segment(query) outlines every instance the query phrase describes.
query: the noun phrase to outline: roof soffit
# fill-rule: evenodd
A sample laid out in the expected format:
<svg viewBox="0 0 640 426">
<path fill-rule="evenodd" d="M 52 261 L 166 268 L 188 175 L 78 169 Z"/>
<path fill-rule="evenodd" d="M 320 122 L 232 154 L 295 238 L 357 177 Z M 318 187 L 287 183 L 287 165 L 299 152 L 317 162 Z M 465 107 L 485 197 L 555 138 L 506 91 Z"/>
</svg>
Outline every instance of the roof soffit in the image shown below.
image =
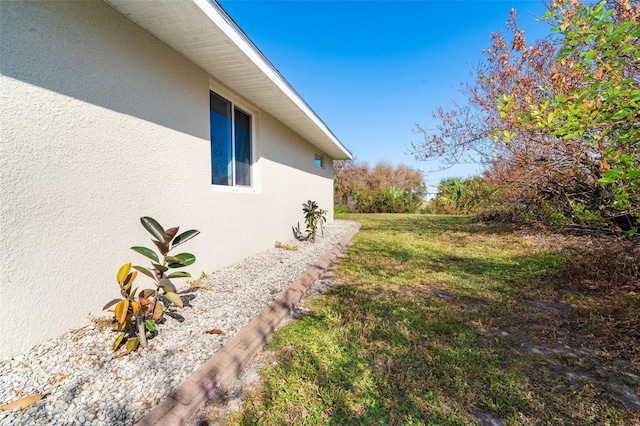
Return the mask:
<svg viewBox="0 0 640 426">
<path fill-rule="evenodd" d="M 105 0 L 108 4 L 194 63 L 231 89 L 283 123 L 325 153 L 335 159 L 352 158 L 350 154 L 322 121 L 241 31 L 218 5 L 207 0 L 174 0 L 170 1 L 154 0 Z"/>
</svg>

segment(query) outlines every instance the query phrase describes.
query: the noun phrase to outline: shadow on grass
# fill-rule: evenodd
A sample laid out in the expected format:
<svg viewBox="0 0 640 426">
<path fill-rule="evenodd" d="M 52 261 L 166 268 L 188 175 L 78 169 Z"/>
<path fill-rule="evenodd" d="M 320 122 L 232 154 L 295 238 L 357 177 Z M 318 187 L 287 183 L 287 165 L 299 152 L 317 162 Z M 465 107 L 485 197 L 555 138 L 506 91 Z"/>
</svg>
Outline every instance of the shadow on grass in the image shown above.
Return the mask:
<svg viewBox="0 0 640 426">
<path fill-rule="evenodd" d="M 567 261 L 564 249 L 520 247 L 510 231 L 496 231 L 488 241 L 473 237 L 487 234 L 467 218 L 382 215 L 348 218 L 363 221 L 363 229 L 337 271 L 344 283 L 313 302 L 310 313 L 276 333 L 270 347 L 277 352 L 277 366 L 267 369 L 264 389 L 236 419 L 244 425 L 261 418 L 265 423 L 324 424 L 464 424 L 503 421 L 515 424 L 640 424 L 639 375 L 636 351 L 622 357 L 601 352 L 607 345 L 592 328 L 597 326 L 572 298 L 576 290 L 565 288 Z"/>
</svg>

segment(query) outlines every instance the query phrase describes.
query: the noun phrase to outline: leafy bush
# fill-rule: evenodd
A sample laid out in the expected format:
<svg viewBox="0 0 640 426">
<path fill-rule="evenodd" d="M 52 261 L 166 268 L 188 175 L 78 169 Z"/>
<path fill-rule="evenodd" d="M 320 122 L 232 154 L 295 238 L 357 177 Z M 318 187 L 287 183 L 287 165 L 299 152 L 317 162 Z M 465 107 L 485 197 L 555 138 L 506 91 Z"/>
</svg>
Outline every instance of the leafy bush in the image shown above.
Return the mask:
<svg viewBox="0 0 640 426">
<path fill-rule="evenodd" d="M 492 184 L 486 179 L 479 177 L 472 177 L 465 179 L 458 177 L 446 178 L 441 181 L 438 186 L 439 195 L 434 199 L 427 203 L 423 210 L 424 212 L 440 214 L 477 214 L 495 208 L 499 202 L 498 197 L 498 187 Z"/>
<path fill-rule="evenodd" d="M 417 211 L 423 203 L 426 190 L 421 172 L 402 165 L 396 167 L 384 162 L 376 164 L 372 169 L 367 162 L 361 163 L 353 161 L 334 161 L 334 184 L 335 212 L 380 213 L 407 213 Z"/>
<path fill-rule="evenodd" d="M 142 217 L 141 222 L 144 228 L 155 238 L 153 242 L 160 252 L 160 256 L 153 250 L 145 247 L 135 246 L 130 248 L 152 260 L 152 268 L 148 269 L 141 266 L 132 266 L 136 271 L 131 272 L 131 263 L 123 265 L 118 271 L 117 279 L 123 299 L 115 299 L 106 304 L 103 310 L 115 305 L 114 315 L 118 323 L 118 329 L 121 333 L 114 343 L 114 351 L 126 340 L 127 352 L 135 350 L 138 346 L 147 347 L 147 338 L 157 330 L 156 321 L 162 317 L 164 310 L 164 306 L 161 299 L 165 299 L 178 307 L 183 307 L 183 303 L 170 279 L 192 277 L 187 271 L 177 271 L 166 274 L 170 269 L 180 268 L 194 264 L 196 257 L 190 253 L 182 253 L 175 255 L 169 255 L 170 251 L 179 245 L 191 239 L 200 233 L 196 230 L 190 230 L 178 235 L 179 227 L 174 227 L 164 230 L 160 224 L 151 217 Z M 157 289 L 145 289 L 140 291 L 132 285 L 139 271 L 153 280 Z"/>
<path fill-rule="evenodd" d="M 319 208 L 318 204 L 314 201 L 308 199 L 307 203 L 303 203 L 303 212 L 305 217 L 306 231 L 306 238 L 314 242 L 315 242 L 317 231 L 318 226 L 320 226 L 323 235 L 323 224 L 326 223 L 326 215 L 327 211 Z"/>
<path fill-rule="evenodd" d="M 525 32 L 518 27 L 516 10 L 512 9 L 506 33 L 496 32 L 491 35 L 491 48 L 484 50 L 486 57 L 474 70 L 474 81 L 462 88 L 467 102 L 456 104 L 450 112 L 440 108 L 433 114 L 437 120 L 436 129 L 417 127 L 425 141 L 413 145 L 414 156 L 420 160 L 440 159 L 447 165 L 468 161 L 481 161 L 487 168 L 485 176 L 501 187 L 501 197 L 512 205 L 514 212 L 530 214 L 545 213 L 547 203 L 556 204 L 550 216 L 552 222 L 565 223 L 566 217 L 575 225 L 601 228 L 603 223 L 612 231 L 627 231 L 632 237 L 640 227 L 640 99 L 640 9 L 636 0 L 587 2 L 583 0 L 559 0 L 548 3 L 549 10 L 543 19 L 550 24 L 551 34 L 532 43 L 525 38 Z"/>
</svg>

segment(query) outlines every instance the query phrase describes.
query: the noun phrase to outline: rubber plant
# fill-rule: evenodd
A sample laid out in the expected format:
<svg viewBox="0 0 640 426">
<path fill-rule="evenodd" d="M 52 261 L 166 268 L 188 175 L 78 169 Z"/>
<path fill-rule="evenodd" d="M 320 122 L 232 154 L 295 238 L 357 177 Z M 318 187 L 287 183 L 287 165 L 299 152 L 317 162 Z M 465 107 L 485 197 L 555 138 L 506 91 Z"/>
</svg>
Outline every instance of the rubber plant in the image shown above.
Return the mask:
<svg viewBox="0 0 640 426">
<path fill-rule="evenodd" d="M 303 212 L 305 216 L 306 230 L 306 238 L 314 242 L 315 242 L 317 231 L 319 225 L 323 234 L 323 224 L 326 223 L 326 215 L 327 211 L 319 208 L 317 202 L 308 199 L 307 203 L 303 203 Z"/>
<path fill-rule="evenodd" d="M 198 235 L 200 231 L 190 230 L 178 235 L 179 227 L 173 227 L 166 230 L 154 219 L 150 217 L 142 217 L 141 222 L 144 228 L 154 237 L 152 241 L 159 251 L 160 256 L 153 250 L 139 245 L 130 248 L 151 260 L 152 267 L 133 266 L 134 272 L 130 263 L 122 266 L 117 275 L 117 280 L 120 286 L 122 299 L 115 299 L 105 305 L 104 310 L 115 305 L 114 312 L 115 317 L 118 322 L 118 329 L 121 333 L 114 343 L 114 351 L 124 342 L 127 335 L 133 336 L 126 341 L 128 351 L 136 350 L 138 346 L 147 347 L 147 335 L 156 332 L 157 327 L 156 321 L 161 318 L 164 312 L 164 306 L 161 299 L 165 299 L 182 309 L 183 303 L 171 279 L 192 277 L 187 271 L 171 271 L 169 270 L 185 267 L 194 263 L 196 259 L 192 253 L 182 253 L 174 255 L 170 255 L 171 250 Z M 138 294 L 137 288 L 131 287 L 139 271 L 153 280 L 157 288 L 141 290 Z"/>
</svg>

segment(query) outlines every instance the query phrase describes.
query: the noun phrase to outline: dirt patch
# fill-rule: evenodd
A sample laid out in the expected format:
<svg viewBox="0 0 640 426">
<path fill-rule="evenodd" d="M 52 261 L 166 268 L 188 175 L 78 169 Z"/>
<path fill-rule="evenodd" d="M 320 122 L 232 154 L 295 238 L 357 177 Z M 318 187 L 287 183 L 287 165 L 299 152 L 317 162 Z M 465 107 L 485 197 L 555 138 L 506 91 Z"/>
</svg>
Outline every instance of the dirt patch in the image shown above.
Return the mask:
<svg viewBox="0 0 640 426">
<path fill-rule="evenodd" d="M 191 426 L 217 426 L 224 425 L 226 417 L 231 413 L 240 410 L 244 404 L 247 392 L 259 392 L 261 384 L 259 372 L 265 367 L 276 361 L 273 352 L 261 350 L 251 359 L 242 372 L 234 386 L 230 389 L 217 392 L 214 397 L 195 412 L 190 421 Z"/>
</svg>

